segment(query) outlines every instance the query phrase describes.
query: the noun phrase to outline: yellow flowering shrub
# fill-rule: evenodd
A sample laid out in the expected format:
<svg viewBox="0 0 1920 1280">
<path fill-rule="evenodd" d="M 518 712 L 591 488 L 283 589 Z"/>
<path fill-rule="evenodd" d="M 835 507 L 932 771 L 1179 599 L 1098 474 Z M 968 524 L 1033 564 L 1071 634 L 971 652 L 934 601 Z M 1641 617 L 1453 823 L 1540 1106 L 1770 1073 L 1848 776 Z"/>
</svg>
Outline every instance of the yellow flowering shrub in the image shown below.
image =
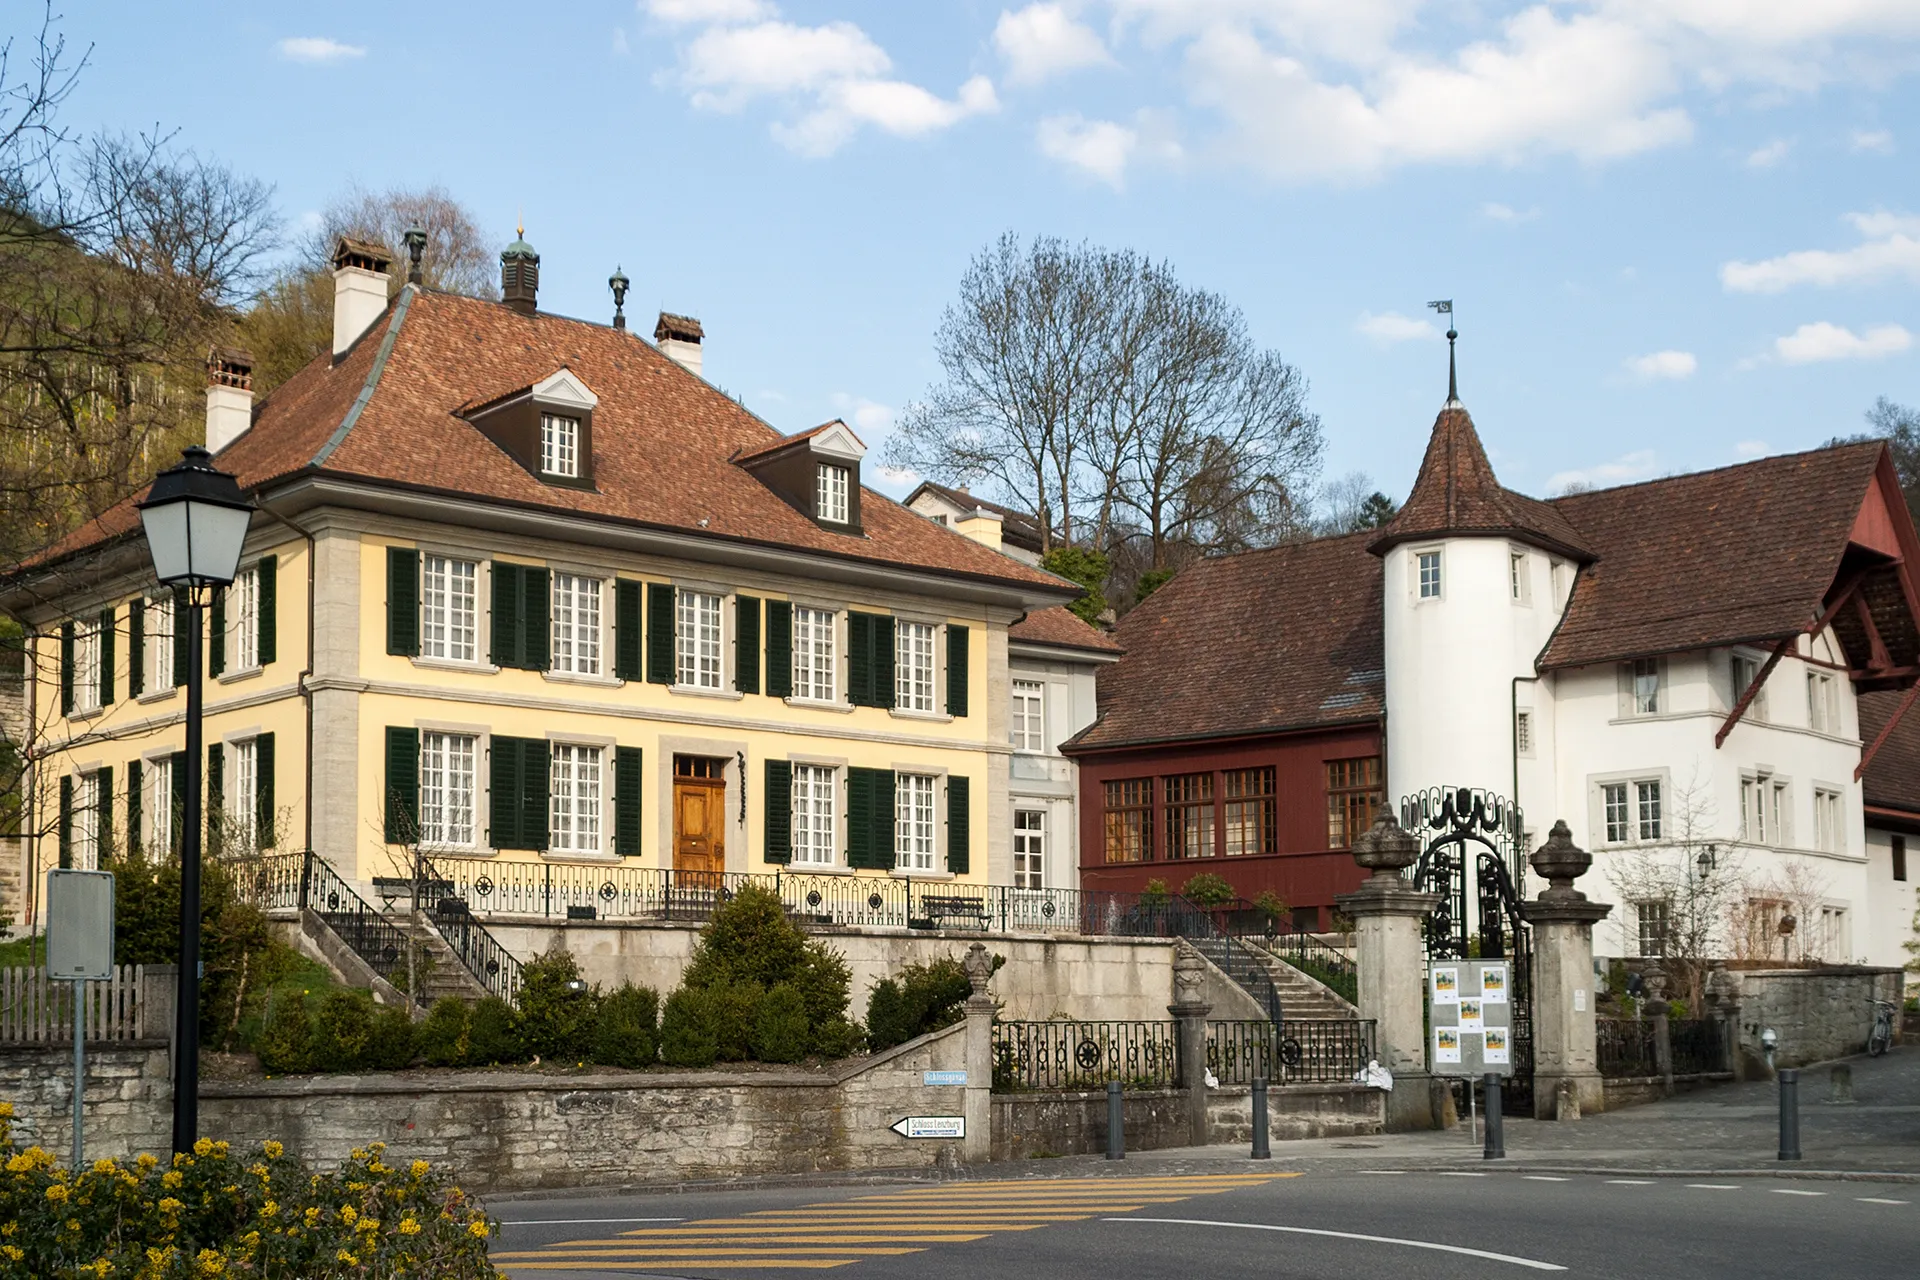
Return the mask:
<svg viewBox="0 0 1920 1280">
<path fill-rule="evenodd" d="M 500 1280 L 487 1258 L 487 1244 L 499 1226 L 446 1175 L 420 1160 L 398 1169 L 383 1162 L 384 1143 L 358 1149 L 336 1169 L 316 1171 L 287 1156 L 280 1142 L 266 1142 L 258 1153 L 237 1154 L 224 1142 L 204 1138 L 169 1162 L 144 1154 L 132 1161 L 98 1160 L 79 1172 L 62 1168 L 51 1154 L 37 1147 L 16 1148 L 10 1130 L 11 1105 L 0 1106 L 0 1280 L 383 1280 Z"/>
</svg>

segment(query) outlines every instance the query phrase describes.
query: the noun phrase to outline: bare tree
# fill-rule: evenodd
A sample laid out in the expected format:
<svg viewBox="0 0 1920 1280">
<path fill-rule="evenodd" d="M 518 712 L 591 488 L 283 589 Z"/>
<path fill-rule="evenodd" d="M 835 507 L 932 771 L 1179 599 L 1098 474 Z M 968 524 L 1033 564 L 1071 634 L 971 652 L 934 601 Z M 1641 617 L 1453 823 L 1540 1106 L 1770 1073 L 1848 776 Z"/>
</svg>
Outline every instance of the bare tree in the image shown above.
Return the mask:
<svg viewBox="0 0 1920 1280">
<path fill-rule="evenodd" d="M 1744 860 L 1735 846 L 1715 836 L 1716 809 L 1709 784 L 1703 782 L 1697 769 L 1687 783 L 1669 787 L 1662 844 L 1610 857 L 1606 873 L 1622 903 L 1636 914 L 1620 922 L 1631 938 L 1637 932 L 1645 954 L 1661 956 L 1691 1010 L 1702 1009 L 1707 962 L 1726 954 L 1731 914 L 1749 895 Z"/>
<path fill-rule="evenodd" d="M 394 188 L 377 194 L 354 187 L 322 211 L 319 224 L 305 236 L 302 245 L 303 266 L 310 271 L 330 272 L 333 248 L 342 235 L 383 245 L 396 263 L 405 263 L 404 233 L 416 225 L 426 232 L 427 240 L 422 259 L 423 282 L 429 287 L 481 298 L 498 297 L 498 247 L 481 231 L 472 214 L 444 188 L 436 185 L 414 190 Z M 393 286 L 395 292 L 404 281 L 404 271 L 395 271 Z"/>
</svg>

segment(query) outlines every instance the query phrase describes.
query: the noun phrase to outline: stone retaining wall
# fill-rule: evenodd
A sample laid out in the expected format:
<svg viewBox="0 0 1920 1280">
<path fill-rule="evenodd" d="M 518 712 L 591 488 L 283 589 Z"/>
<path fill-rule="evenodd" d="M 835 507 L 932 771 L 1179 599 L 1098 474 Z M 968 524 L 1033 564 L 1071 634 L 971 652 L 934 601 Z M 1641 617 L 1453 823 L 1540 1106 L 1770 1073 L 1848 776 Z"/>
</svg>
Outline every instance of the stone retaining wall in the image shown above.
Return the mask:
<svg viewBox="0 0 1920 1280">
<path fill-rule="evenodd" d="M 1102 1153 L 1107 1149 L 1107 1094 L 1103 1091 L 996 1094 L 993 1099 L 993 1159 L 1001 1160 Z M 1385 1130 L 1385 1092 L 1348 1084 L 1315 1084 L 1272 1087 L 1268 1092 L 1269 1130 L 1272 1141 L 1378 1134 Z M 1135 1089 L 1122 1094 L 1125 1149 L 1141 1151 L 1187 1146 L 1191 1142 L 1185 1089 Z M 1229 1086 L 1208 1091 L 1208 1142 L 1229 1144 L 1252 1143 L 1251 1090 Z"/>
<path fill-rule="evenodd" d="M 1871 1000 L 1899 1001 L 1904 977 L 1899 969 L 1862 966 L 1834 966 L 1814 969 L 1787 969 L 1731 972 L 1738 985 L 1740 1004 L 1736 1051 L 1750 1066 L 1765 1062 L 1760 1038 L 1764 1029 L 1772 1027 L 1780 1037 L 1775 1066 L 1794 1067 L 1863 1053 L 1871 1024 Z"/>
</svg>

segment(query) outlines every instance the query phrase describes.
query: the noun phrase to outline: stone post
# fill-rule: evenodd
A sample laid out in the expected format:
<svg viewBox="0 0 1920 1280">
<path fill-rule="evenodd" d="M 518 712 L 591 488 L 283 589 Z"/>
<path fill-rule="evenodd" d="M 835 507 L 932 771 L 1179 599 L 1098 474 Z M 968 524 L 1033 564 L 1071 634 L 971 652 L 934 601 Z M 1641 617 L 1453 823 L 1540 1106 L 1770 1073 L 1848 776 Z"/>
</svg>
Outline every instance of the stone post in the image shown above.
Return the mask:
<svg viewBox="0 0 1920 1280">
<path fill-rule="evenodd" d="M 1667 976 L 1657 959 L 1642 973 L 1644 997 L 1642 1004 L 1643 1015 L 1651 1022 L 1654 1043 L 1655 1073 L 1662 1079 L 1662 1094 L 1669 1097 L 1674 1093 L 1670 1016 L 1670 1004 L 1666 998 Z"/>
<path fill-rule="evenodd" d="M 1419 856 L 1419 841 L 1400 827 L 1392 814 L 1382 814 L 1372 828 L 1353 842 L 1354 861 L 1372 873 L 1357 892 L 1336 896 L 1336 904 L 1355 921 L 1359 1016 L 1375 1022 L 1378 1059 L 1392 1073 L 1395 1083 L 1387 1101 L 1388 1130 L 1430 1129 L 1444 1123 L 1436 1113 L 1426 1061 L 1423 921 L 1439 902 L 1439 895 L 1417 892 L 1402 874 Z"/>
<path fill-rule="evenodd" d="M 1705 983 L 1704 997 L 1710 1014 L 1715 1023 L 1727 1069 L 1733 1073 L 1737 1082 L 1745 1079 L 1739 1044 L 1740 987 L 1738 981 L 1726 968 L 1723 962 L 1714 962 Z"/>
<path fill-rule="evenodd" d="M 1534 1093 L 1536 1119 L 1556 1118 L 1556 1099 L 1569 1091 L 1581 1115 L 1604 1111 L 1604 1089 L 1597 1062 L 1592 943 L 1592 926 L 1611 912 L 1610 905 L 1593 903 L 1571 885 L 1592 866 L 1592 855 L 1575 845 L 1565 821 L 1555 821 L 1546 842 L 1531 856 L 1534 870 L 1549 881 L 1549 887 L 1521 906 L 1524 916 L 1534 928 L 1532 991 L 1535 1066 Z"/>
<path fill-rule="evenodd" d="M 992 1114 L 991 1091 L 992 1061 L 992 1023 L 996 1006 L 987 988 L 994 966 L 983 944 L 974 942 L 962 962 L 972 990 L 966 1002 L 964 1117 L 966 1123 L 961 1156 L 969 1163 L 990 1161 L 992 1154 Z"/>
<path fill-rule="evenodd" d="M 178 966 L 173 964 L 147 964 L 142 967 L 142 989 L 139 995 L 141 1015 L 140 1038 L 144 1040 L 167 1039 L 169 1047 L 169 1067 L 171 1067 L 172 1043 L 175 1032 L 174 1012 Z"/>
<path fill-rule="evenodd" d="M 1189 1145 L 1205 1145 L 1208 1137 L 1206 1070 L 1207 1019 L 1212 1007 L 1201 999 L 1206 961 L 1187 941 L 1181 939 L 1177 943 L 1173 965 L 1173 1001 L 1167 1009 L 1176 1022 L 1176 1050 L 1179 1081 L 1188 1094 Z"/>
</svg>

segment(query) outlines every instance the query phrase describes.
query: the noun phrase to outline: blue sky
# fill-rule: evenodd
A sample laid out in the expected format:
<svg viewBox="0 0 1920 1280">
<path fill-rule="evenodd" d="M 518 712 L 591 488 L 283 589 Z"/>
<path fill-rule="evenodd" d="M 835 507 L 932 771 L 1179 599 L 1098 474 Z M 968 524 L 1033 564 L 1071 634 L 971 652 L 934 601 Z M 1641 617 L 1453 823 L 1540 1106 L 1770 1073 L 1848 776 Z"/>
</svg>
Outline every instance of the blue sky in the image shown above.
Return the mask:
<svg viewBox="0 0 1920 1280">
<path fill-rule="evenodd" d="M 443 183 L 507 243 L 519 213 L 543 259 L 542 306 L 595 319 L 611 315 L 605 277 L 622 264 L 638 328 L 660 307 L 698 315 L 707 326 L 707 375 L 785 431 L 844 415 L 877 447 L 894 413 L 936 375 L 930 336 L 969 256 L 1005 229 L 1138 248 L 1242 306 L 1257 337 L 1305 371 L 1328 437 L 1327 475 L 1359 470 L 1404 496 L 1444 390 L 1444 347 L 1423 303 L 1452 296 L 1459 310 L 1462 391 L 1505 483 L 1533 493 L 1714 466 L 1855 431 L 1877 394 L 1920 405 L 1920 2 L 1904 0 L 1605 0 L 1520 6 L 1479 0 L 1091 0 L 1036 4 L 758 0 L 138 5 L 69 0 L 69 41 L 96 47 L 67 119 L 80 126 L 177 128 L 180 142 L 271 181 L 292 225 L 347 188 Z"/>
</svg>

